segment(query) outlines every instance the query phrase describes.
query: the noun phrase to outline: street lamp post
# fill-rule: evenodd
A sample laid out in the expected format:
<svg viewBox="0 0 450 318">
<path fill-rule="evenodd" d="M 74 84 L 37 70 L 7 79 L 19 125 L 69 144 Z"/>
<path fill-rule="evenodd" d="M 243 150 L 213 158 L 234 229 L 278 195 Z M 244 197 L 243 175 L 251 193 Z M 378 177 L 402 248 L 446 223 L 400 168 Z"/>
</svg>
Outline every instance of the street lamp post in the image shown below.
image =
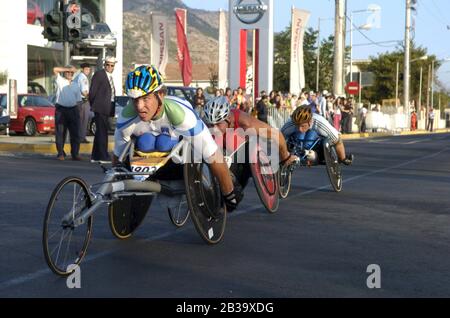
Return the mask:
<svg viewBox="0 0 450 318">
<path fill-rule="evenodd" d="M 356 28 L 353 24 L 353 14 L 356 13 L 363 13 L 372 12 L 372 13 L 377 11 L 377 9 L 366 9 L 364 10 L 359 10 L 351 11 L 349 21 L 350 19 L 350 31 L 349 29 L 350 35 L 350 75 L 349 73 L 351 83 L 353 80 L 353 74 L 352 70 L 353 64 L 352 59 L 353 61 L 353 30 L 370 30 L 372 27 L 372 25 L 368 23 L 362 25 Z"/>
</svg>

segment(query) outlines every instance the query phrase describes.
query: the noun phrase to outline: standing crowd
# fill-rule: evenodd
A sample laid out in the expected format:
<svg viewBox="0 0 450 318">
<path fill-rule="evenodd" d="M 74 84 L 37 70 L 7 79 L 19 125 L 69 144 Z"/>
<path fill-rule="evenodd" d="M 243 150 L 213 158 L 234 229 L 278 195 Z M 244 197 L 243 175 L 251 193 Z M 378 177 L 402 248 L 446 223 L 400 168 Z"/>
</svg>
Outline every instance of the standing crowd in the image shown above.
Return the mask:
<svg viewBox="0 0 450 318">
<path fill-rule="evenodd" d="M 70 65 L 63 67 L 54 67 L 53 71 L 55 76 L 56 95 L 55 110 L 55 140 L 57 151 L 57 159 L 61 161 L 65 160 L 66 154 L 64 150 L 64 146 L 66 138 L 68 132 L 70 136 L 71 154 L 72 160 L 79 161 L 83 159 L 79 156 L 80 143 L 90 143 L 86 138 L 89 120 L 93 111 L 94 115 L 95 133 L 91 158 L 91 162 L 98 162 L 105 163 L 111 161 L 108 151 L 108 141 L 109 117 L 115 116 L 115 88 L 112 75 L 117 60 L 113 57 L 107 57 L 104 62 L 104 68 L 93 75 L 90 83 L 89 76 L 91 72 L 90 64 L 84 63 L 80 65 L 80 71 L 75 78 L 74 75 L 77 71 L 74 66 Z"/>
<path fill-rule="evenodd" d="M 270 109 L 275 109 L 279 112 L 286 112 L 290 115 L 297 107 L 304 106 L 310 106 L 313 112 L 322 116 L 338 131 L 345 134 L 352 133 L 352 119 L 355 115 L 359 116 L 360 131 L 365 133 L 365 119 L 367 112 L 366 105 L 355 114 L 354 99 L 350 97 L 335 96 L 326 90 L 319 92 L 303 92 L 299 95 L 288 93 L 284 94 L 281 92 L 271 91 L 268 95 L 266 91 L 261 91 L 254 104 L 251 95 L 246 95 L 241 87 L 233 90 L 229 87 L 225 89 L 217 89 L 214 96 L 225 96 L 232 107 L 248 113 L 260 120 L 267 123 Z M 205 103 L 205 97 L 203 93 L 203 89 L 198 88 L 197 93 L 194 99 L 194 107 L 201 116 Z"/>
</svg>

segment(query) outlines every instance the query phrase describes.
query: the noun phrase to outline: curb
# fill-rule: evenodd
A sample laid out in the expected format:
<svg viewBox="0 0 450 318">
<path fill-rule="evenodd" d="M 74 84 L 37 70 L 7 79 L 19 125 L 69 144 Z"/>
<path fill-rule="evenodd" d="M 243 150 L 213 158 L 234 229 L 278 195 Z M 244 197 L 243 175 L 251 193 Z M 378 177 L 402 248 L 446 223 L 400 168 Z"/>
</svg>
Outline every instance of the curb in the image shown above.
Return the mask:
<svg viewBox="0 0 450 318">
<path fill-rule="evenodd" d="M 57 155 L 56 144 L 20 144 L 4 143 L 0 143 L 0 152 L 15 153 L 30 153 L 52 155 Z M 93 148 L 92 144 L 80 144 L 80 148 L 79 153 L 82 154 L 91 154 Z M 64 151 L 68 154 L 70 154 L 70 150 L 71 148 L 70 144 L 65 144 Z M 114 142 L 109 142 L 108 145 L 108 151 L 112 152 L 114 148 Z"/>
<path fill-rule="evenodd" d="M 29 153 L 34 154 L 53 155 L 57 154 L 56 146 L 54 142 L 40 143 L 24 143 L 2 142 L 0 141 L 0 152 L 18 154 L 25 154 Z M 363 133 L 345 134 L 341 135 L 343 140 L 357 140 L 361 139 L 382 137 L 395 136 L 417 135 L 450 133 L 450 129 L 440 129 L 433 132 L 423 131 L 415 131 L 389 132 Z M 80 154 L 89 155 L 92 153 L 93 143 L 88 144 L 80 144 Z M 114 142 L 108 142 L 108 151 L 112 152 L 114 148 Z M 66 142 L 64 149 L 66 153 L 70 154 L 70 144 Z"/>
</svg>

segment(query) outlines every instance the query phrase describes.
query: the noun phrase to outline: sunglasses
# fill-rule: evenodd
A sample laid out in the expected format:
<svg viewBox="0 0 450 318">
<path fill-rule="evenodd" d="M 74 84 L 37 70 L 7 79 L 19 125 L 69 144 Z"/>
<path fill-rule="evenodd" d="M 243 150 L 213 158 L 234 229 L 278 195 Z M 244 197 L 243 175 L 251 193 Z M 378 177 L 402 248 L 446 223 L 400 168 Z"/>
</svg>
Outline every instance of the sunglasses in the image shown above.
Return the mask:
<svg viewBox="0 0 450 318">
<path fill-rule="evenodd" d="M 107 64 L 109 63 L 105 64 L 106 66 L 115 67 L 115 64 Z"/>
</svg>

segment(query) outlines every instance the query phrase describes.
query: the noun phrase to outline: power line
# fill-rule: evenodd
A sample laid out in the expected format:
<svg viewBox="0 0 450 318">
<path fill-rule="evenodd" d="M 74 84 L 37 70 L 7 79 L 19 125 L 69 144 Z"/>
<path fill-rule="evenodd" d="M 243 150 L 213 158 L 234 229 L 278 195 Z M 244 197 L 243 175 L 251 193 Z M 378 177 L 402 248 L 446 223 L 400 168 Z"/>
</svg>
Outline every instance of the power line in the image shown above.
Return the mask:
<svg viewBox="0 0 450 318">
<path fill-rule="evenodd" d="M 388 48 L 393 47 L 397 45 L 384 45 L 378 44 L 382 42 L 376 42 L 371 39 L 365 34 L 364 34 L 353 22 L 351 26 L 352 27 L 357 31 L 365 38 L 374 45 L 381 47 L 382 47 Z M 346 17 L 347 19 L 351 21 L 351 20 L 347 15 Z"/>
</svg>

